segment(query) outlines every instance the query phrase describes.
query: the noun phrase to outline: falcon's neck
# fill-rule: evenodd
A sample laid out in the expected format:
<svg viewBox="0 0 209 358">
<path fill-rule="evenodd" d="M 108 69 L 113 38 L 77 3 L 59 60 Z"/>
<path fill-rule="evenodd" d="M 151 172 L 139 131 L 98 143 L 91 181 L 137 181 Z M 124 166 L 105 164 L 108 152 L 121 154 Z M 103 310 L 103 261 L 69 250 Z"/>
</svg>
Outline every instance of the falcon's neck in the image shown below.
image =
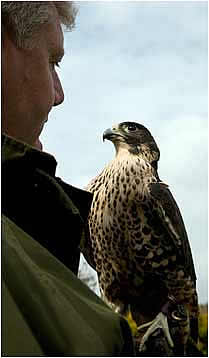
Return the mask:
<svg viewBox="0 0 209 358">
<path fill-rule="evenodd" d="M 111 168 L 114 173 L 115 170 L 115 173 L 120 172 L 129 173 L 129 171 L 131 175 L 136 175 L 142 177 L 146 177 L 148 178 L 153 177 L 158 178 L 157 167 L 148 162 L 149 161 L 144 158 L 136 154 L 131 153 L 126 149 L 121 148 L 120 150 L 116 152 L 116 155 L 112 162 L 109 165 L 113 168 Z"/>
</svg>

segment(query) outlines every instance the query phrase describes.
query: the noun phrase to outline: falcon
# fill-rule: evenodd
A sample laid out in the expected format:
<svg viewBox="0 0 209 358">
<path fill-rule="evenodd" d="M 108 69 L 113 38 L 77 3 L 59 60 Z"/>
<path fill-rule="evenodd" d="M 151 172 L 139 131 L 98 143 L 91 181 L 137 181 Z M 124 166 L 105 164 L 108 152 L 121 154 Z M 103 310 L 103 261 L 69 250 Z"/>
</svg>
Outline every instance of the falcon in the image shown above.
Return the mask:
<svg viewBox="0 0 209 358">
<path fill-rule="evenodd" d="M 147 340 L 158 328 L 162 329 L 170 347 L 177 345 L 182 348 L 185 355 L 186 344 L 189 336 L 197 342 L 198 330 L 197 324 L 198 314 L 198 308 L 196 286 L 196 276 L 190 247 L 182 216 L 174 198 L 169 189 L 168 185 L 161 181 L 158 174 L 158 164 L 160 152 L 156 143 L 149 130 L 139 123 L 131 122 L 123 122 L 106 130 L 103 135 L 103 140 L 107 139 L 114 144 L 116 152 L 114 159 L 108 164 L 98 176 L 89 183 L 86 189 L 94 194 L 91 208 L 88 220 L 89 226 L 91 254 L 91 262 L 97 271 L 101 293 L 104 300 L 118 312 L 125 315 L 129 310 L 138 327 L 143 333 L 140 337 L 140 350 L 143 350 Z M 178 330 L 168 328 L 178 325 Z"/>
</svg>

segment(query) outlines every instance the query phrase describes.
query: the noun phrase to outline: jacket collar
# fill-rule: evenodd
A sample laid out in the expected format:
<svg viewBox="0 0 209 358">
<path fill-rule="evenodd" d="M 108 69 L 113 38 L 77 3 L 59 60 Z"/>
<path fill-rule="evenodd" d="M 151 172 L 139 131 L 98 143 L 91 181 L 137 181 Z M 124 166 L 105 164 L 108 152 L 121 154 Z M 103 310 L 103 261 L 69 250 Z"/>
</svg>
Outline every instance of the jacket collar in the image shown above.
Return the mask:
<svg viewBox="0 0 209 358">
<path fill-rule="evenodd" d="M 83 219 L 86 220 L 89 212 L 93 196 L 93 194 L 84 190 L 75 187 L 66 183 L 59 178 L 55 177 L 57 162 L 53 156 L 45 152 L 39 150 L 27 144 L 10 137 L 6 135 L 2 135 L 2 164 L 6 164 L 13 162 L 17 162 L 24 164 L 24 167 L 30 169 L 40 169 L 49 175 L 55 178 L 58 183 L 63 189 L 66 193 L 71 199 L 79 210 Z"/>
<path fill-rule="evenodd" d="M 13 138 L 3 134 L 2 137 L 2 165 L 6 162 L 14 160 L 14 161 L 18 160 L 22 161 L 29 167 L 35 167 L 44 170 L 48 174 L 54 176 L 56 170 L 57 162 L 53 156 L 45 152 L 43 152 L 27 144 L 17 140 Z"/>
</svg>

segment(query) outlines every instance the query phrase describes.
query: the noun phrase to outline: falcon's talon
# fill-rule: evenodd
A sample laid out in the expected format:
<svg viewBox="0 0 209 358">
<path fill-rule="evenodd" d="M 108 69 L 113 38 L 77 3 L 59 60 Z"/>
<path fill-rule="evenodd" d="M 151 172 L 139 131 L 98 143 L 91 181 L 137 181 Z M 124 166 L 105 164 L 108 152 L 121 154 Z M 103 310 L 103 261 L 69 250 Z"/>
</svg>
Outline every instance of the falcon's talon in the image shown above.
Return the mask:
<svg viewBox="0 0 209 358">
<path fill-rule="evenodd" d="M 148 339 L 151 334 L 158 329 L 162 329 L 169 344 L 173 349 L 174 345 L 174 344 L 170 334 L 168 324 L 167 317 L 161 312 L 160 312 L 153 321 L 146 323 L 138 327 L 138 331 L 139 330 L 148 326 L 150 326 L 142 338 L 140 345 L 139 351 L 142 351 L 145 343 Z"/>
<path fill-rule="evenodd" d="M 179 321 L 184 321 L 187 319 L 179 317 L 176 313 L 176 311 L 175 311 L 171 313 L 171 316 L 174 320 Z"/>
</svg>

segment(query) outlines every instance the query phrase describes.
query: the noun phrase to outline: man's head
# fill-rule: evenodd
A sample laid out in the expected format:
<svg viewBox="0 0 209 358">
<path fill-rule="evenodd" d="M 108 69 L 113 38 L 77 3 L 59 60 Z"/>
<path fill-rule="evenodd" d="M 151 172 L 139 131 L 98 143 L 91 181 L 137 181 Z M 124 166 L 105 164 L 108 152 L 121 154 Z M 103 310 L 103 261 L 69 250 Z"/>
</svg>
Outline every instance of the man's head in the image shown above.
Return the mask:
<svg viewBox="0 0 209 358">
<path fill-rule="evenodd" d="M 5 1 L 1 2 L 2 10 L 2 130 L 6 134 L 31 145 L 41 149 L 41 144 L 39 140 L 39 136 L 53 106 L 58 105 L 64 101 L 64 96 L 61 84 L 56 71 L 56 67 L 61 60 L 64 54 L 63 41 L 63 36 L 61 23 L 71 30 L 74 26 L 76 14 L 76 9 L 71 2 L 49 2 L 45 1 L 35 2 L 14 2 Z"/>
</svg>

